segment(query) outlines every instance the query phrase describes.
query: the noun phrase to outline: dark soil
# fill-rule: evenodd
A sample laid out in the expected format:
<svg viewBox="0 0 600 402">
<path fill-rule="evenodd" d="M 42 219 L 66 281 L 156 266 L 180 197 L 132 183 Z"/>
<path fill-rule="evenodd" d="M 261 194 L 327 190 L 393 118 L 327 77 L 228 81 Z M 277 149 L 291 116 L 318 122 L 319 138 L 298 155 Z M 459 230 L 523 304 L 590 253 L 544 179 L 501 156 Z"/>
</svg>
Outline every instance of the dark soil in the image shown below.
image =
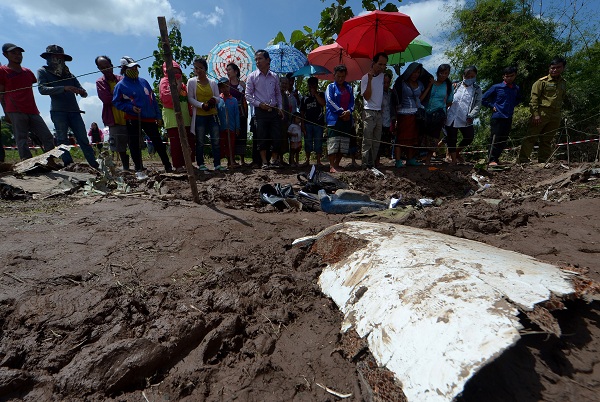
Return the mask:
<svg viewBox="0 0 600 402">
<path fill-rule="evenodd" d="M 319 385 L 350 396 L 349 401 L 405 400 L 391 373 L 377 367 L 361 340 L 351 334 L 340 334 L 341 316 L 333 302 L 322 295 L 316 282 L 325 261 L 307 247 L 291 247 L 292 241 L 346 220 L 388 221 L 433 230 L 524 253 L 553 264 L 588 271 L 588 276 L 600 282 L 600 186 L 584 173 L 586 166 L 572 166 L 569 171 L 555 163 L 546 169 L 536 165 L 516 166 L 501 172 L 477 172 L 470 166 L 413 167 L 404 169 L 382 168 L 385 178 L 377 178 L 365 170 L 351 169 L 337 175 L 342 181 L 380 201 L 399 196 L 409 205 L 422 198 L 438 199 L 439 206 L 355 215 L 329 215 L 319 212 L 280 210 L 260 202 L 257 188 L 266 183 L 297 184 L 296 174 L 303 169 L 260 170 L 238 169 L 231 172 L 203 174 L 197 178 L 201 205 L 195 204 L 185 176 L 179 179 L 151 174 L 151 181 L 138 184 L 132 176 L 125 177 L 138 195 L 85 196 L 82 192 L 47 200 L 0 201 L 2 241 L 0 253 L 0 401 L 52 401 L 340 401 Z M 567 311 L 555 313 L 563 333 L 561 339 L 543 333 L 524 318 L 526 331 L 520 342 L 470 380 L 459 401 L 600 401 L 600 304 L 574 301 Z M 331 245 L 331 262 L 353 248 Z M 480 184 L 492 184 L 481 192 L 472 174 L 484 174 Z"/>
</svg>

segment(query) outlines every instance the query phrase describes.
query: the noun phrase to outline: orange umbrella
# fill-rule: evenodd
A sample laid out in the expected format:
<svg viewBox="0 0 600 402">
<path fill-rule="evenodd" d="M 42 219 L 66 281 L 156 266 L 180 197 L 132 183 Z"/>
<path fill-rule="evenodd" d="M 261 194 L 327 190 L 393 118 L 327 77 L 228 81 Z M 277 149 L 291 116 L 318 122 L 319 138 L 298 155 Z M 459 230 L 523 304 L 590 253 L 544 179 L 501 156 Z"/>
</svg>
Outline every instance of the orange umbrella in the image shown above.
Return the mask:
<svg viewBox="0 0 600 402">
<path fill-rule="evenodd" d="M 405 14 L 397 12 L 388 12 L 376 10 L 360 16 L 352 18 L 343 23 L 342 28 L 336 41 L 353 57 L 363 57 L 372 58 L 376 53 L 383 52 L 389 55 L 404 51 L 411 41 L 419 35 L 419 33 L 409 16 Z"/>
<path fill-rule="evenodd" d="M 348 73 L 346 79 L 348 82 L 362 79 L 363 75 L 367 73 L 371 67 L 371 59 L 367 58 L 353 58 L 336 42 L 329 45 L 319 46 L 308 54 L 309 63 L 323 66 L 332 72 L 336 66 L 342 64 L 346 66 Z M 318 79 L 334 81 L 333 74 L 327 74 L 319 75 Z"/>
</svg>

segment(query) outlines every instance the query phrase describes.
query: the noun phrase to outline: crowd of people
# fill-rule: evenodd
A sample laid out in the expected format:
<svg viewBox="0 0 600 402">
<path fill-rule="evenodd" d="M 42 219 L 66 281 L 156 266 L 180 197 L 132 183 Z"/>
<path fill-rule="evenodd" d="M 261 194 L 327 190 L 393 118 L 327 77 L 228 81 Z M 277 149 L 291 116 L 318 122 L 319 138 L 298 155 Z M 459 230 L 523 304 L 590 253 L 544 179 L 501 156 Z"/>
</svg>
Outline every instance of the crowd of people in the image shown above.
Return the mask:
<svg viewBox="0 0 600 402">
<path fill-rule="evenodd" d="M 361 78 L 359 90 L 363 103 L 362 113 L 355 113 L 355 91 L 346 80 L 347 70 L 344 65 L 336 66 L 333 73 L 334 80 L 321 92 L 317 77 L 308 78 L 306 96 L 299 95 L 292 73 L 282 77 L 270 70 L 270 54 L 262 48 L 255 53 L 256 69 L 242 82 L 239 67 L 233 62 L 227 65 L 227 76 L 216 79 L 209 76 L 207 60 L 198 56 L 193 63 L 193 76 L 184 84 L 181 66 L 174 61 L 173 66 L 191 160 L 195 160 L 199 171 L 210 171 L 205 161 L 205 142 L 208 138 L 214 171 L 222 171 L 252 165 L 245 160 L 249 118 L 253 134 L 251 163 L 263 169 L 278 168 L 285 165 L 298 166 L 303 143 L 306 157 L 302 164 L 309 164 L 314 153 L 317 164 L 321 164 L 324 142 L 331 174 L 342 170 L 340 163 L 344 155 L 357 155 L 357 118 L 362 121 L 362 148 L 360 152 L 363 168 L 376 168 L 383 156 L 392 157 L 396 168 L 428 164 L 444 142 L 447 150 L 446 161 L 453 164 L 465 162 L 461 153 L 474 139 L 474 122 L 478 117 L 482 106 L 491 109 L 489 165 L 497 165 L 509 138 L 515 106 L 522 101 L 520 89 L 515 83 L 518 71 L 515 67 L 506 67 L 502 73 L 503 82 L 492 85 L 484 94 L 477 82 L 477 68 L 471 65 L 463 69 L 461 82 L 450 82 L 451 66 L 442 63 L 432 77 L 419 62 L 410 63 L 392 85 L 393 76 L 387 68 L 388 55 L 380 52 L 373 57 L 371 70 Z M 91 143 L 100 151 L 104 133 L 95 122 L 86 132 L 76 96 L 87 97 L 87 92 L 66 66 L 72 59 L 59 45 L 49 45 L 41 56 L 47 63 L 34 74 L 22 65 L 24 48 L 7 42 L 1 49 L 9 64 L 0 66 L 0 101 L 12 128 L 20 159 L 32 157 L 27 140 L 31 133 L 46 152 L 58 144 L 69 144 L 69 129 L 91 167 L 99 167 Z M 128 56 L 121 57 L 118 75 L 110 58 L 104 54 L 94 60 L 102 75 L 96 82 L 97 94 L 103 105 L 102 121 L 109 134 L 109 149 L 119 154 L 123 170 L 130 170 L 130 158 L 138 180 L 146 179 L 142 156 L 142 138 L 147 137 L 159 156 L 166 172 L 182 172 L 186 171 L 184 149 L 181 144 L 171 88 L 167 76 L 167 65 L 163 65 L 164 76 L 160 81 L 158 98 L 149 82 L 139 76 L 140 64 Z M 550 63 L 549 74 L 536 82 L 532 89 L 530 106 L 532 115 L 528 135 L 523 142 L 518 159 L 521 164 L 528 161 L 534 145 L 539 140 L 538 162 L 546 162 L 551 155 L 551 144 L 560 123 L 560 113 L 566 93 L 566 81 L 561 77 L 567 61 L 557 58 Z M 50 115 L 55 129 L 55 139 L 37 110 L 32 89 L 36 82 L 40 93 L 51 97 Z M 64 152 L 62 158 L 65 165 L 74 163 L 70 153 Z M 166 131 L 169 147 L 165 145 L 161 136 L 161 125 Z M 227 159 L 227 168 L 221 164 L 222 158 Z"/>
</svg>

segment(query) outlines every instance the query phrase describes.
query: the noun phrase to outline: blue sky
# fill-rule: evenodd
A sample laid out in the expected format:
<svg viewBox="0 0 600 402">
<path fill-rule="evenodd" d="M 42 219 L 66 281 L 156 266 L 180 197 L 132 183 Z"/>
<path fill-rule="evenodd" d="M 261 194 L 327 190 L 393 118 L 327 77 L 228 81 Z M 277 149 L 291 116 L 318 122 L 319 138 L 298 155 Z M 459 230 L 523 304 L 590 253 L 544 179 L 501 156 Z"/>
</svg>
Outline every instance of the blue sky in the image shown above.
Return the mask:
<svg viewBox="0 0 600 402">
<path fill-rule="evenodd" d="M 75 59 L 68 64 L 72 73 L 76 75 L 89 94 L 88 98 L 79 100 L 81 109 L 87 111 L 83 116 L 88 128 L 93 120 L 101 125 L 101 103 L 96 95 L 95 81 L 100 75 L 94 64 L 95 56 L 107 54 L 117 66 L 121 56 L 128 55 L 137 60 L 150 56 L 157 47 L 158 25 L 156 16 L 174 17 L 180 20 L 183 44 L 194 47 L 197 54 L 207 54 L 216 43 L 229 39 L 241 39 L 251 44 L 256 49 L 264 47 L 281 30 L 288 39 L 291 32 L 306 25 L 315 29 L 320 19 L 320 12 L 334 0 L 305 0 L 300 1 L 252 0 L 204 0 L 196 2 L 177 0 L 0 0 L 0 43 L 11 42 L 25 49 L 23 66 L 35 71 L 46 62 L 39 56 L 49 44 L 58 44 Z M 451 4 L 464 4 L 465 0 L 444 1 L 440 0 L 405 1 L 398 4 L 400 11 L 411 16 L 423 39 L 433 45 L 433 54 L 422 61 L 427 68 L 435 68 L 440 63 L 445 61 L 443 54 L 448 45 L 446 39 L 452 28 L 448 23 Z M 41 95 L 35 90 L 37 105 L 42 115 L 52 130 L 49 112 L 49 97 Z M 151 81 L 146 68 L 152 63 L 152 58 L 141 61 L 141 76 Z M 351 6 L 356 15 L 362 12 L 361 0 L 348 0 L 347 5 Z M 5 57 L 0 57 L 0 63 L 6 64 Z M 565 0 L 552 0 L 560 4 Z"/>
</svg>

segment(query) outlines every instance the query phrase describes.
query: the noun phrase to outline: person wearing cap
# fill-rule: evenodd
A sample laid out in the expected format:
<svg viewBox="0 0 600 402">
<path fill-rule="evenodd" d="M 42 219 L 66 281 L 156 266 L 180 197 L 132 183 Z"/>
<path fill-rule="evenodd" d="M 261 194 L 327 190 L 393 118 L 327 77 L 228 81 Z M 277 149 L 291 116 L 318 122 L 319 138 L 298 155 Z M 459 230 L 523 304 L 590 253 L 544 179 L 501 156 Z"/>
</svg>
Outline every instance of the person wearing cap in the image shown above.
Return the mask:
<svg viewBox="0 0 600 402">
<path fill-rule="evenodd" d="M 123 166 L 123 170 L 128 171 L 130 166 L 129 161 L 129 155 L 127 154 L 128 138 L 125 117 L 123 112 L 115 108 L 112 102 L 113 94 L 115 86 L 124 77 L 113 73 L 113 65 L 111 60 L 108 56 L 105 55 L 96 57 L 95 62 L 102 75 L 96 82 L 97 94 L 103 105 L 102 112 L 102 119 L 104 124 L 109 130 L 109 146 L 110 150 L 119 154 Z"/>
<path fill-rule="evenodd" d="M 161 119 L 161 113 L 159 109 L 158 102 L 148 81 L 139 77 L 139 64 L 130 57 L 125 56 L 120 60 L 121 74 L 125 77 L 115 85 L 113 97 L 113 105 L 118 109 L 124 112 L 128 132 L 130 153 L 135 166 L 137 178 L 141 180 L 147 178 L 143 166 L 140 145 L 141 129 L 149 137 L 165 168 L 166 172 L 172 172 L 172 166 L 160 134 L 157 122 Z"/>
<path fill-rule="evenodd" d="M 162 115 L 165 128 L 169 139 L 171 157 L 173 166 L 176 172 L 182 173 L 186 171 L 184 156 L 179 134 L 178 126 L 175 112 L 173 98 L 171 94 L 171 88 L 168 78 L 166 61 L 162 66 L 164 75 L 161 79 L 159 85 L 159 95 L 162 106 Z M 187 88 L 183 81 L 183 74 L 180 65 L 174 61 L 172 63 L 180 103 L 182 116 L 192 161 L 195 159 L 195 136 L 190 132 L 191 118 L 187 96 Z"/>
<path fill-rule="evenodd" d="M 72 61 L 72 57 L 64 53 L 63 48 L 57 45 L 49 45 L 40 56 L 47 61 L 47 65 L 39 69 L 37 73 L 39 82 L 38 89 L 41 95 L 49 95 L 51 99 L 50 115 L 55 127 L 56 137 L 59 144 L 69 144 L 68 135 L 69 127 L 73 133 L 89 165 L 95 168 L 99 167 L 95 157 L 93 148 L 89 144 L 86 127 L 81 115 L 81 111 L 77 102 L 76 95 L 86 98 L 88 93 L 81 85 L 77 79 L 69 70 L 65 62 Z M 74 163 L 71 154 L 65 151 L 62 156 L 63 162 L 67 165 Z"/>
<path fill-rule="evenodd" d="M 5 43 L 2 47 L 2 53 L 8 60 L 8 65 L 0 67 L 0 100 L 8 122 L 12 123 L 12 129 L 20 159 L 24 160 L 32 157 L 28 144 L 28 137 L 30 131 L 42 142 L 42 148 L 46 152 L 54 148 L 54 138 L 40 114 L 35 102 L 32 86 L 38 81 L 32 71 L 21 66 L 24 49 L 11 43 Z"/>
</svg>

